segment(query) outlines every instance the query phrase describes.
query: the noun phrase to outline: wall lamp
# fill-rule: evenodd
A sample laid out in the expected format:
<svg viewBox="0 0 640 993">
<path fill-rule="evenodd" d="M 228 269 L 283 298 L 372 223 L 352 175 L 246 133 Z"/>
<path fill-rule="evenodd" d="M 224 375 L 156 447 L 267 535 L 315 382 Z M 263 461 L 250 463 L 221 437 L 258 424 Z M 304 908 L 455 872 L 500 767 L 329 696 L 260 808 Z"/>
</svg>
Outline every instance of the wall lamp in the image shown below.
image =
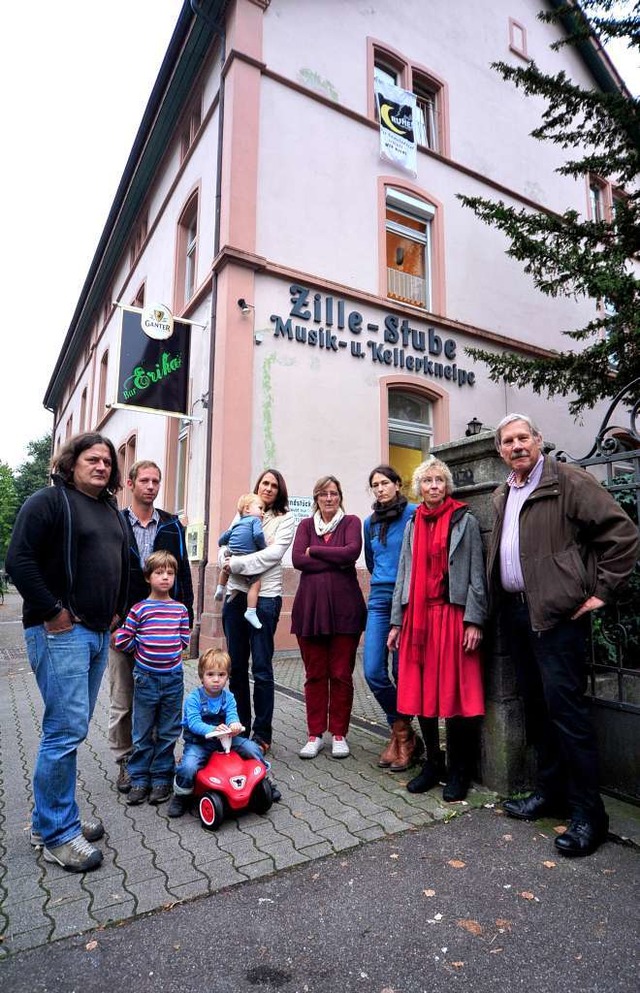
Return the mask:
<svg viewBox="0 0 640 993">
<path fill-rule="evenodd" d="M 237 304 L 241 311 L 242 315 L 248 315 L 252 309 L 255 309 L 253 305 L 250 304 L 242 297 L 237 300 Z"/>
<path fill-rule="evenodd" d="M 476 436 L 481 432 L 483 425 L 481 421 L 479 421 L 475 416 L 468 422 L 465 434 L 468 437 Z"/>
</svg>

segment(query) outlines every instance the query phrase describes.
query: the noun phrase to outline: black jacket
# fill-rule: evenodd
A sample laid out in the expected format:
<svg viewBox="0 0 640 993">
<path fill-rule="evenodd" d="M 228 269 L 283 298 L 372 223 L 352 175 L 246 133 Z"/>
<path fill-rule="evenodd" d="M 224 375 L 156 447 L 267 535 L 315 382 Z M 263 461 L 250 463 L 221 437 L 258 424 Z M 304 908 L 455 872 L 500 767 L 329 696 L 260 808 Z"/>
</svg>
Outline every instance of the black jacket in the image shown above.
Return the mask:
<svg viewBox="0 0 640 993">
<path fill-rule="evenodd" d="M 74 489 L 55 476 L 53 486 L 39 490 L 26 501 L 17 517 L 7 555 L 6 565 L 18 590 L 23 598 L 23 623 L 26 629 L 52 619 L 65 607 L 88 627 L 97 630 L 107 630 L 113 615 L 124 618 L 127 599 L 128 565 L 126 534 L 115 500 L 106 493 L 91 505 L 91 518 L 100 517 L 99 525 L 92 530 L 92 560 L 78 559 L 78 525 L 83 526 L 77 515 L 82 515 L 82 507 L 72 495 Z M 117 548 L 119 534 L 121 545 L 120 563 L 100 559 L 100 538 L 107 530 L 113 547 Z M 83 583 L 81 574 L 88 575 L 96 575 L 96 584 Z M 104 615 L 105 606 L 114 610 L 109 617 L 99 616 L 92 608 Z"/>
<path fill-rule="evenodd" d="M 193 589 L 190 565 L 187 554 L 184 529 L 177 516 L 157 508 L 159 519 L 153 551 L 168 551 L 175 557 L 178 563 L 176 582 L 172 591 L 172 597 L 185 605 L 188 611 L 190 626 L 193 626 Z M 129 589 L 126 612 L 135 604 L 147 598 L 150 588 L 144 577 L 138 548 L 128 512 L 124 510 L 122 517 L 126 528 L 129 551 Z"/>
</svg>

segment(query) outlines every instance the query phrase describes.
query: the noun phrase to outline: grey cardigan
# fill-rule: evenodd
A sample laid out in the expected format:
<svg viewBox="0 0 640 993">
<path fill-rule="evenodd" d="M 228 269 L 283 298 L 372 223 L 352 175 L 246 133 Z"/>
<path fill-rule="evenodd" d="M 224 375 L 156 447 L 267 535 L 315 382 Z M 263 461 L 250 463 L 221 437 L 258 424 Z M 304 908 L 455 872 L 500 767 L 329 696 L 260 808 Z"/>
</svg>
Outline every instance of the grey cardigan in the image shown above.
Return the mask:
<svg viewBox="0 0 640 993">
<path fill-rule="evenodd" d="M 464 622 L 482 627 L 486 621 L 488 609 L 488 601 L 483 552 L 479 524 L 466 508 L 460 508 L 453 513 L 449 536 L 448 575 L 448 598 L 450 603 L 464 607 Z M 409 599 L 413 550 L 414 518 L 407 523 L 404 533 L 396 582 L 392 599 L 391 626 L 401 627 L 403 614 Z"/>
</svg>

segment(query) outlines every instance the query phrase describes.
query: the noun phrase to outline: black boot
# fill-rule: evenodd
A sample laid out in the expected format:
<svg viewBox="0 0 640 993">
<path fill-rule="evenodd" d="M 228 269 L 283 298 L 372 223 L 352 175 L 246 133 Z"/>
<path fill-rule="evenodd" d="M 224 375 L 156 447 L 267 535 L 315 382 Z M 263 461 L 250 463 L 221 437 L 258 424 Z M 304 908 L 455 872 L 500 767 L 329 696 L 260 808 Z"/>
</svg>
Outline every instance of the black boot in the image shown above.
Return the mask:
<svg viewBox="0 0 640 993">
<path fill-rule="evenodd" d="M 428 758 L 425 760 L 419 773 L 411 780 L 407 784 L 407 791 L 413 794 L 422 793 L 426 792 L 435 786 L 441 781 L 444 771 L 444 754 L 440 751 L 435 761 Z"/>
<path fill-rule="evenodd" d="M 471 778 L 470 771 L 474 763 L 477 752 L 478 726 L 477 718 L 454 717 L 447 720 L 447 764 L 448 770 L 446 784 L 443 789 L 443 801 L 448 802 L 457 802 L 465 799 L 469 790 Z"/>
<path fill-rule="evenodd" d="M 173 793 L 167 811 L 168 818 L 177 818 L 183 816 L 189 809 L 193 799 L 191 794 L 181 794 Z"/>
<path fill-rule="evenodd" d="M 450 770 L 447 776 L 447 781 L 443 789 L 443 800 L 446 802 L 454 802 L 461 801 L 465 799 L 469 790 L 470 782 L 469 778 L 464 769 L 460 768 L 455 768 Z"/>
</svg>

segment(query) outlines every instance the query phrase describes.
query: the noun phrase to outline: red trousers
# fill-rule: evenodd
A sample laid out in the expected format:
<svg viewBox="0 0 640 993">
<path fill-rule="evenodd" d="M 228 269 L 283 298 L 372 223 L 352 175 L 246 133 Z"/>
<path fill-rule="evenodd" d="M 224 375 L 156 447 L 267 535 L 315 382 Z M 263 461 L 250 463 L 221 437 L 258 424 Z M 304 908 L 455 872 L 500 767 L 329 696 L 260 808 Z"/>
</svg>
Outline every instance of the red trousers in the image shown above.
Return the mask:
<svg viewBox="0 0 640 993">
<path fill-rule="evenodd" d="M 354 691 L 352 674 L 355 666 L 357 648 L 360 638 L 359 634 L 340 634 L 309 637 L 297 637 L 305 668 L 305 698 L 309 736 L 322 736 L 327 729 L 332 735 L 346 736 L 349 727 Z"/>
</svg>

